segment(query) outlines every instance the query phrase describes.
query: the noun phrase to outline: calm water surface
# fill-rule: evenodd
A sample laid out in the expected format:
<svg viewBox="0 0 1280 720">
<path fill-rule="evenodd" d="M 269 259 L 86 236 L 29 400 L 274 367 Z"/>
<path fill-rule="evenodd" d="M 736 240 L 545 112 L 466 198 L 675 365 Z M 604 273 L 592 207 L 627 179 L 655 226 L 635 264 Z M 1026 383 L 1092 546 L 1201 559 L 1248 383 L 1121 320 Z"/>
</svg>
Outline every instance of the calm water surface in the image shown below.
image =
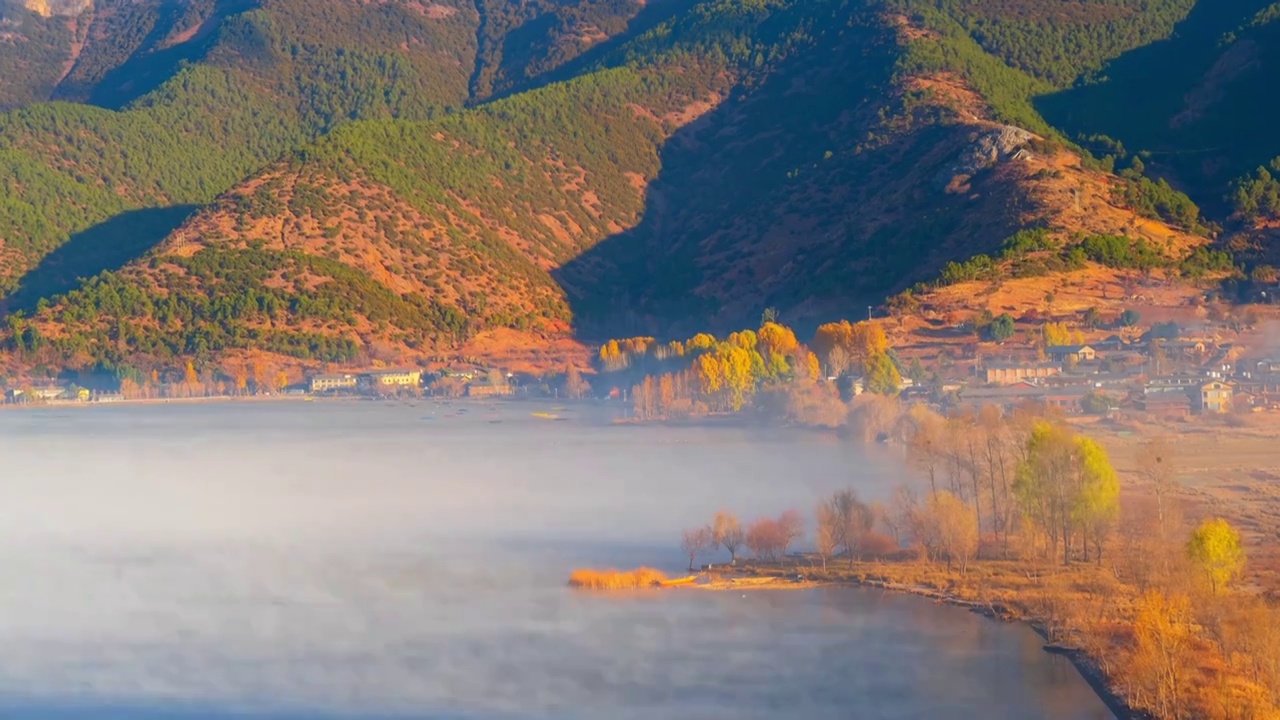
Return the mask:
<svg viewBox="0 0 1280 720">
<path fill-rule="evenodd" d="M 569 409 L 559 423 L 530 417 L 547 406 L 493 406 L 420 402 L 117 407 L 0 413 L 0 450 L 6 462 L 0 494 L 0 715 L 45 718 L 828 718 L 1112 718 L 1071 665 L 1044 652 L 1032 631 L 914 598 L 846 588 L 738 593 L 687 591 L 600 595 L 570 591 L 563 583 L 573 566 L 649 564 L 680 572 L 679 532 L 723 507 L 747 517 L 794 507 L 805 511 L 830 490 L 853 483 L 868 497 L 885 496 L 902 471 L 889 450 L 870 454 L 823 436 L 766 429 L 614 427 L 599 422 L 607 411 Z"/>
</svg>

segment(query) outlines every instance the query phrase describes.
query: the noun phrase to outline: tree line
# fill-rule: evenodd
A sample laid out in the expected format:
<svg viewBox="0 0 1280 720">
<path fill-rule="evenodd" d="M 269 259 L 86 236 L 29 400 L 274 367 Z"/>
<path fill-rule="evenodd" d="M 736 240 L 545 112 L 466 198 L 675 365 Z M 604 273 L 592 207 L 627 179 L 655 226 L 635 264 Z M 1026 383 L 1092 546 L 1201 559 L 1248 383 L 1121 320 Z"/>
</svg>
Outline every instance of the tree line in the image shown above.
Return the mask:
<svg viewBox="0 0 1280 720">
<path fill-rule="evenodd" d="M 636 377 L 629 390 L 634 418 L 647 419 L 705 414 L 709 412 L 735 412 L 760 405 L 760 396 L 779 393 L 795 402 L 790 396 L 825 392 L 814 388 L 829 387 L 828 378 L 857 374 L 867 392 L 896 396 L 902 383 L 902 375 L 881 323 L 869 321 L 854 323 L 839 321 L 820 326 L 808 345 L 800 344 L 792 329 L 766 317 L 759 328 L 732 332 L 722 340 L 703 332 L 685 340 L 659 341 L 652 337 L 614 338 L 601 345 L 595 359 L 602 383 L 610 385 Z"/>
<path fill-rule="evenodd" d="M 915 405 L 884 419 L 902 441 L 915 480 L 898 485 L 887 502 L 866 501 L 852 488 L 836 490 L 815 503 L 809 533 L 800 515 L 792 511 L 742 525 L 724 510 L 705 526 L 684 531 L 681 542 L 691 568 L 722 548 L 737 565 L 748 551 L 763 568 L 791 569 L 831 580 L 886 575 L 906 584 L 935 583 L 939 569 L 950 579 L 936 587 L 980 603 L 1009 607 L 1040 624 L 1053 642 L 1084 650 L 1131 706 L 1156 718 L 1175 720 L 1273 717 L 1280 709 L 1280 610 L 1245 579 L 1246 555 L 1240 530 L 1213 513 L 1191 523 L 1184 515 L 1177 446 L 1166 438 L 1147 439 L 1138 444 L 1130 486 L 1122 503 L 1120 478 L 1102 445 L 1029 407 L 1008 412 L 989 407 L 970 413 L 945 416 Z"/>
</svg>

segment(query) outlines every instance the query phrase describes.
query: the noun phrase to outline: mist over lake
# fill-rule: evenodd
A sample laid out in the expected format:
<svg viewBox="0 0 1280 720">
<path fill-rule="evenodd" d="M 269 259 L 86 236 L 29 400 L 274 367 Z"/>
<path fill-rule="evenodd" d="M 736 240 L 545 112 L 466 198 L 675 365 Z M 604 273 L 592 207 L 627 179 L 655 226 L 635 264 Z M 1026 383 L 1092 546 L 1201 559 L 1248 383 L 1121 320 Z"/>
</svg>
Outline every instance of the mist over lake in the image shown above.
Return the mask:
<svg viewBox="0 0 1280 720">
<path fill-rule="evenodd" d="M 610 426 L 608 408 L 422 403 L 250 403 L 100 407 L 0 413 L 0 452 L 6 460 L 0 499 L 0 712 L 31 717 L 764 718 L 1110 718 L 1103 704 L 1065 659 L 1044 653 L 1034 632 L 915 598 L 849 588 L 731 593 L 667 590 L 612 595 L 572 591 L 564 583 L 572 567 L 652 565 L 676 574 L 684 568 L 679 533 L 723 508 L 747 518 L 795 507 L 809 518 L 816 498 L 852 483 L 868 499 L 885 499 L 904 471 L 891 448 L 866 449 L 819 434 L 774 428 Z M 563 416 L 559 421 L 532 416 L 535 410 Z"/>
</svg>

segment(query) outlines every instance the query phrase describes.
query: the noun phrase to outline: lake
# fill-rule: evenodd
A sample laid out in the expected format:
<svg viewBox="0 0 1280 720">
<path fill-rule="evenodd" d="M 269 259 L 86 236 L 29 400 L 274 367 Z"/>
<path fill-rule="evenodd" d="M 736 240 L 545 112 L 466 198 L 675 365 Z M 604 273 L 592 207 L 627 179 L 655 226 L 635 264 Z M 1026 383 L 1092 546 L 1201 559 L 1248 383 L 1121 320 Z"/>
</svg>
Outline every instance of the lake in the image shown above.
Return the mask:
<svg viewBox="0 0 1280 720">
<path fill-rule="evenodd" d="M 678 547 L 680 532 L 725 508 L 746 519 L 795 507 L 808 518 L 818 497 L 851 484 L 868 499 L 885 498 L 904 472 L 892 449 L 867 449 L 815 433 L 755 427 L 643 427 L 610 425 L 608 407 L 554 408 L 550 405 L 355 401 L 55 408 L 0 413 L 0 451 L 6 462 L 0 498 L 0 715 L 42 718 L 735 718 L 949 718 L 1089 720 L 1113 717 L 1067 660 L 1047 653 L 1032 630 L 915 598 L 851 588 L 720 593 L 687 589 L 599 595 L 571 590 L 564 584 L 572 567 L 650 565 L 678 574 L 687 562 Z"/>
</svg>

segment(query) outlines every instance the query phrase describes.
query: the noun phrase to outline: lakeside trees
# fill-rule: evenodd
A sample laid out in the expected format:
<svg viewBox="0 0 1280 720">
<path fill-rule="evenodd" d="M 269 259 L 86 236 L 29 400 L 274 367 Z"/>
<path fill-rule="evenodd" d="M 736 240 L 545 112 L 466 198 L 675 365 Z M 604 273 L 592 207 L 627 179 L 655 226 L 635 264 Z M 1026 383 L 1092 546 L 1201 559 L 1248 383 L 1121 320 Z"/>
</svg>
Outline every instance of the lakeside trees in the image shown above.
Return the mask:
<svg viewBox="0 0 1280 720">
<path fill-rule="evenodd" d="M 757 330 L 745 329 L 730 333 L 723 341 L 703 332 L 683 341 L 660 342 L 651 337 L 612 339 L 603 344 L 597 353 L 598 368 L 604 383 L 617 382 L 619 376 L 637 380 L 629 387 L 634 417 L 643 420 L 701 415 L 713 412 L 738 412 L 749 406 L 760 391 L 816 383 L 820 378 L 819 362 L 815 354 L 798 342 L 793 330 L 770 319 Z"/>
<path fill-rule="evenodd" d="M 1210 518 L 1193 527 L 1184 526 L 1176 473 L 1176 447 L 1162 438 L 1140 443 L 1132 470 L 1143 485 L 1120 504 L 1120 478 L 1101 444 L 1029 409 L 1005 413 L 993 408 L 948 417 L 914 406 L 888 421 L 904 444 L 915 481 L 898 486 L 886 506 L 867 501 L 850 487 L 823 496 L 814 506 L 811 542 L 792 556 L 778 538 L 782 519 L 762 518 L 746 525 L 744 545 L 763 565 L 751 571 L 790 573 L 789 566 L 826 580 L 874 581 L 928 587 L 951 597 L 995 607 L 1043 625 L 1052 642 L 1086 652 L 1131 706 L 1156 718 L 1169 720 L 1271 718 L 1280 712 L 1280 606 L 1240 581 L 1245 559 L 1239 532 L 1222 518 Z"/>
<path fill-rule="evenodd" d="M 722 546 L 730 553 L 731 565 L 736 563 L 738 551 L 745 542 L 745 536 L 736 517 L 729 513 L 722 511 L 717 513 L 713 519 L 711 527 L 713 540 L 716 545 Z"/>
<path fill-rule="evenodd" d="M 601 344 L 596 356 L 601 382 L 622 390 L 628 387 L 634 418 L 642 420 L 678 418 L 718 412 L 738 412 L 755 406 L 806 423 L 833 426 L 842 424 L 847 411 L 835 385 L 827 379 L 860 374 L 864 391 L 886 397 L 896 396 L 903 385 L 902 369 L 890 349 L 882 323 L 842 321 L 821 326 L 808 346 L 798 341 L 792 328 L 768 319 L 757 330 L 745 329 L 730 333 L 722 340 L 703 332 L 685 340 L 659 341 L 652 337 L 615 338 Z"/>
<path fill-rule="evenodd" d="M 684 531 L 681 543 L 682 548 L 688 556 L 689 562 L 689 569 L 693 570 L 696 557 L 705 552 L 713 551 L 717 545 L 714 540 L 712 532 L 707 526 Z"/>
</svg>

